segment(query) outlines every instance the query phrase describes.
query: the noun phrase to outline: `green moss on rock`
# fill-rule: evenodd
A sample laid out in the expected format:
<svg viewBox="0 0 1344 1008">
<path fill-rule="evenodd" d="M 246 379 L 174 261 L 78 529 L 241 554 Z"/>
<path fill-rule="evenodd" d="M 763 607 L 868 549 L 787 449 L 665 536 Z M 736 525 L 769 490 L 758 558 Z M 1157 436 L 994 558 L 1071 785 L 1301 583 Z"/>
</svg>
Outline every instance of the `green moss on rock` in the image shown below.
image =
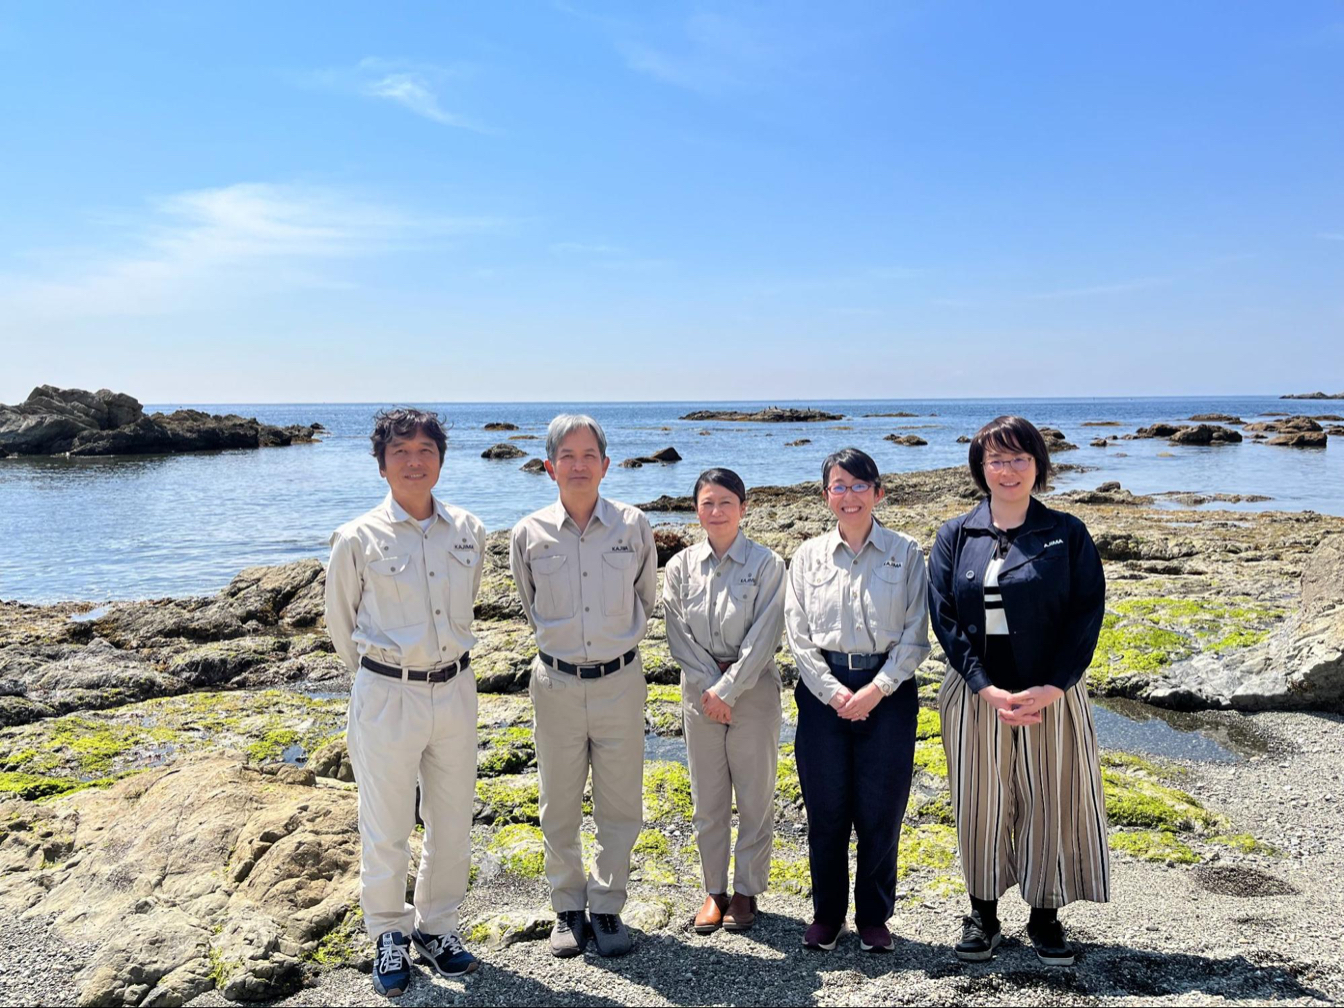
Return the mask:
<svg viewBox="0 0 1344 1008">
<path fill-rule="evenodd" d="M 1110 768 L 1102 768 L 1102 777 L 1107 813 L 1112 824 L 1147 829 L 1203 833 L 1223 826 L 1222 817 L 1208 811 L 1190 794 L 1131 773 L 1126 773 Z"/>
<path fill-rule="evenodd" d="M 539 822 L 539 780 L 534 774 L 520 774 L 478 779 L 476 785 L 476 796 L 482 807 L 477 812 L 478 819 L 497 823 L 526 823 L 535 824 Z"/>
<path fill-rule="evenodd" d="M 771 862 L 769 876 L 770 889 L 806 896 L 811 893 L 810 867 L 807 857 L 774 857 Z"/>
<path fill-rule="evenodd" d="M 914 758 L 915 765 L 938 777 L 946 778 L 948 773 L 948 765 L 941 737 L 923 740 L 916 743 Z"/>
<path fill-rule="evenodd" d="M 795 754 L 795 747 L 793 743 L 785 743 L 780 747 L 777 765 L 777 776 L 776 793 L 778 800 L 788 807 L 801 807 L 802 795 Z"/>
<path fill-rule="evenodd" d="M 1145 860 L 1177 864 L 1194 864 L 1200 861 L 1199 855 L 1172 832 L 1167 830 L 1137 830 L 1116 832 L 1108 838 L 1111 849 Z"/>
<path fill-rule="evenodd" d="M 941 719 L 937 710 L 921 707 L 918 712 L 916 726 L 916 739 L 921 740 L 929 740 L 941 737 Z"/>
<path fill-rule="evenodd" d="M 368 957 L 364 946 L 367 940 L 361 908 L 355 907 L 348 911 L 340 921 L 318 941 L 315 949 L 306 957 L 312 962 L 321 966 L 332 967 L 350 965 Z"/>
<path fill-rule="evenodd" d="M 0 797 L 17 797 L 29 801 L 70 792 L 81 787 L 82 782 L 77 779 L 65 777 L 52 777 L 16 772 L 0 772 Z"/>
<path fill-rule="evenodd" d="M 951 867 L 956 861 L 956 831 L 952 827 L 940 824 L 927 824 L 914 827 L 902 827 L 900 835 L 897 866 L 898 878 L 902 878 L 914 871 L 927 870 L 942 872 Z"/>
<path fill-rule="evenodd" d="M 544 843 L 542 833 L 538 827 L 529 824 L 515 823 L 504 827 L 488 842 L 488 850 L 497 857 L 504 871 L 521 877 L 535 878 L 544 876 Z"/>
<path fill-rule="evenodd" d="M 672 762 L 651 761 L 645 764 L 643 792 L 644 815 L 645 821 L 656 821 L 666 819 L 690 820 L 692 813 L 691 791 L 688 770 L 683 764 Z"/>
</svg>

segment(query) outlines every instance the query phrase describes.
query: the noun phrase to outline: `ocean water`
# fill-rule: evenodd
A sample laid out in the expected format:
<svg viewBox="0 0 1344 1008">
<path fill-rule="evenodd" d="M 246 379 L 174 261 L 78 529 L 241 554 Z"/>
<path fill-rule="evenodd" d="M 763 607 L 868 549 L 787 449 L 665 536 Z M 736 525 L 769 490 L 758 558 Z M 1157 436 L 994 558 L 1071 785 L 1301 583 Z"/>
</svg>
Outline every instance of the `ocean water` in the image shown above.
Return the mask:
<svg viewBox="0 0 1344 1008">
<path fill-rule="evenodd" d="M 602 489 L 606 495 L 638 504 L 665 494 L 688 494 L 699 472 L 714 464 L 736 469 L 748 486 L 818 479 L 821 460 L 831 451 L 852 444 L 872 453 L 885 473 L 965 464 L 966 446 L 955 441 L 1000 413 L 1020 413 L 1041 426 L 1059 427 L 1080 448 L 1055 459 L 1095 468 L 1058 479 L 1058 488 L 1089 487 L 1113 478 L 1135 493 L 1177 490 L 1268 495 L 1270 503 L 1217 506 L 1344 513 L 1344 449 L 1298 450 L 1253 443 L 1199 448 L 1138 439 L 1097 450 L 1086 443 L 1094 437 L 1210 412 L 1229 413 L 1250 421 L 1271 410 L 1304 415 L 1344 414 L 1344 402 L 1283 400 L 1267 397 L 852 401 L 796 403 L 845 415 L 840 422 L 769 424 L 683 421 L 677 418 L 693 409 L 757 409 L 773 403 L 567 403 L 417 404 L 438 410 L 452 429 L 438 495 L 477 514 L 491 530 L 509 527 L 521 516 L 555 498 L 549 478 L 520 472 L 524 460 L 486 461 L 480 452 L 514 434 L 533 434 L 538 440 L 511 441 L 534 458 L 544 455 L 544 427 L 557 411 L 588 411 L 605 426 L 613 463 L 673 445 L 685 459 L 680 463 L 629 470 L 613 465 Z M 188 405 L 214 413 L 236 413 L 279 424 L 320 422 L 328 429 L 321 443 L 250 451 L 90 459 L 14 458 L 0 460 L 0 598 L 32 602 L 127 599 L 214 593 L 243 567 L 326 555 L 328 535 L 336 526 L 379 502 L 386 488 L 368 451 L 372 416 L 383 404 L 154 404 L 146 410 L 169 410 Z M 916 433 L 930 443 L 906 448 L 881 439 L 892 433 Z M 487 432 L 481 427 L 492 420 L 516 423 L 519 431 Z M 898 411 L 919 414 L 909 418 L 867 417 L 863 414 Z M 1117 421 L 1118 427 L 1083 427 L 1084 421 Z M 787 448 L 800 437 L 812 443 Z"/>
</svg>

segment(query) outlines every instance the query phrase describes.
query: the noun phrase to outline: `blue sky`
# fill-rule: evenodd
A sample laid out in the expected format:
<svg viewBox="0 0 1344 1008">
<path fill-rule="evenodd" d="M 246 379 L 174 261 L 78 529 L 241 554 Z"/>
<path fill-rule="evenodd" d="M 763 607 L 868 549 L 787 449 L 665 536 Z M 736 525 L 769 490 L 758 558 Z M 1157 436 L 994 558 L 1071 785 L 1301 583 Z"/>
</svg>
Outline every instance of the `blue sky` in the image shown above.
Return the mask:
<svg viewBox="0 0 1344 1008">
<path fill-rule="evenodd" d="M 1333 3 L 682 3 L 78 3 L 34 1 L 0 8 L 0 194 L 0 325 L 4 343 L 0 401 L 16 402 L 38 383 L 122 389 L 150 402 L 730 399 L 1271 393 L 1344 386 L 1344 5 Z"/>
</svg>

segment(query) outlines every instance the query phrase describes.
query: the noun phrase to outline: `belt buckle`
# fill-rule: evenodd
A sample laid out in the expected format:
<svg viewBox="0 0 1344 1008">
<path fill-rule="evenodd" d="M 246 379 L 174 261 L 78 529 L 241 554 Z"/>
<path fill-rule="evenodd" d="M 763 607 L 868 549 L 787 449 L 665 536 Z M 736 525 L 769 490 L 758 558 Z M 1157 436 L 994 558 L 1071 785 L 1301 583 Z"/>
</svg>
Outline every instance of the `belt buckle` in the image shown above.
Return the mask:
<svg viewBox="0 0 1344 1008">
<path fill-rule="evenodd" d="M 578 678 L 583 679 L 592 679 L 601 678 L 603 674 L 602 665 L 585 665 L 576 667 Z"/>
<path fill-rule="evenodd" d="M 851 671 L 862 670 L 854 668 L 853 663 L 854 653 L 846 653 L 846 665 L 848 670 Z"/>
</svg>

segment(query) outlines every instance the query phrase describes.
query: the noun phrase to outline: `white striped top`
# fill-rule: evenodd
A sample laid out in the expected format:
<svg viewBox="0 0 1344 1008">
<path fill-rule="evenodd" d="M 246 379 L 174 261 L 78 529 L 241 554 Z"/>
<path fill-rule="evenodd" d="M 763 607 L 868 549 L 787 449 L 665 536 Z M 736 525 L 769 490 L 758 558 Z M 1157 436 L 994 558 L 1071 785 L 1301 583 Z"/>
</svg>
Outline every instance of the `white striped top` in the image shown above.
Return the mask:
<svg viewBox="0 0 1344 1008">
<path fill-rule="evenodd" d="M 1004 563 L 1004 558 L 996 557 L 989 562 L 983 579 L 985 616 L 985 634 L 990 635 L 1008 635 L 1009 629 L 998 580 L 1000 571 Z"/>
</svg>

